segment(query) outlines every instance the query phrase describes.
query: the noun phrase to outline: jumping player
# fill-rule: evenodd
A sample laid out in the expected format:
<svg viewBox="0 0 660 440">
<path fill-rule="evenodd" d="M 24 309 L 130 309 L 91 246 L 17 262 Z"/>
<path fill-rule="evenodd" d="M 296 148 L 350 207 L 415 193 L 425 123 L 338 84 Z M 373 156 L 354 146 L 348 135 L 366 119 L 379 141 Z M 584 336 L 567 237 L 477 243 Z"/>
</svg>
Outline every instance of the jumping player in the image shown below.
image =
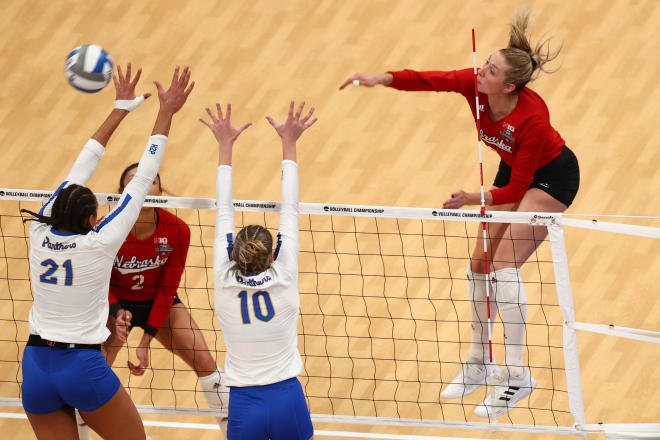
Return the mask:
<svg viewBox="0 0 660 440">
<path fill-rule="evenodd" d="M 34 432 L 39 439 L 78 438 L 74 409 L 78 409 L 85 422 L 105 439 L 145 439 L 144 427 L 133 403 L 102 355 L 101 346 L 110 333 L 106 327 L 109 306 L 107 293 L 113 261 L 117 252 L 136 220 L 148 190 L 158 171 L 164 152 L 173 116 L 185 103 L 195 83 L 189 85 L 190 72 L 187 66 L 180 75 L 177 67 L 168 91 L 156 82 L 160 107 L 152 133 L 140 161 L 135 177 L 126 187 L 116 208 L 100 223 L 96 225 L 98 204 L 92 191 L 84 186 L 93 174 L 112 134 L 122 120 L 144 97 L 136 98 L 134 91 L 141 72 L 131 81 L 131 67 L 129 63 L 125 77 L 119 67 L 115 85 L 117 93 L 116 107 L 84 147 L 66 178 L 38 213 L 22 210 L 34 217 L 30 229 L 30 271 L 35 301 L 29 315 L 30 335 L 23 356 L 22 402 Z"/>
<path fill-rule="evenodd" d="M 484 194 L 489 210 L 545 212 L 563 212 L 571 205 L 579 188 L 579 166 L 576 158 L 557 131 L 551 126 L 548 109 L 542 97 L 525 86 L 541 72 L 548 72 L 544 66 L 557 57 L 559 50 L 550 51 L 548 38 L 532 47 L 527 36 L 530 14 L 529 9 L 521 8 L 514 15 L 510 23 L 509 46 L 493 53 L 478 73 L 478 84 L 482 141 L 498 153 L 501 159 L 498 172 L 491 190 Z M 488 380 L 493 386 L 491 394 L 475 411 L 478 416 L 494 418 L 505 413 L 535 388 L 536 382 L 523 362 L 527 300 L 519 269 L 543 240 L 547 232 L 546 227 L 534 227 L 522 224 L 488 224 L 493 288 L 491 315 L 496 316 L 499 308 L 504 327 L 506 352 L 505 363 L 507 367 L 503 372 L 489 364 L 486 288 L 483 241 L 477 239 L 470 266 L 467 270 L 468 293 L 472 303 L 472 342 L 467 361 L 452 382 L 441 394 L 446 398 L 463 397 L 473 392 Z M 341 85 L 340 90 L 352 83 L 370 87 L 380 84 L 400 90 L 457 92 L 465 96 L 476 119 L 473 72 L 472 68 L 460 70 L 420 72 L 409 70 L 379 74 L 354 74 Z M 480 203 L 480 192 L 468 193 L 459 190 L 443 203 L 443 208 L 453 209 Z"/>
<path fill-rule="evenodd" d="M 278 239 L 274 250 L 272 235 L 263 225 L 245 226 L 236 236 L 232 192 L 232 151 L 235 140 L 250 124 L 246 124 L 237 129 L 230 125 L 231 107 L 227 106 L 226 119 L 217 103 L 218 118 L 207 108 L 211 121 L 203 123 L 209 127 L 218 141 L 219 165 L 217 172 L 217 205 L 214 256 L 215 303 L 216 311 L 227 345 L 226 370 L 230 396 L 228 439 L 308 440 L 313 437 L 313 427 L 303 391 L 297 376 L 303 367 L 297 344 L 297 324 L 300 307 L 298 280 L 299 231 L 298 226 L 298 173 L 296 159 L 296 143 L 301 134 L 316 122 L 316 118 L 310 121 L 314 108 L 301 120 L 302 102 L 294 116 L 294 103 L 291 102 L 286 122 L 278 125 L 272 118 L 266 117 L 282 139 L 282 199 Z"/>
</svg>

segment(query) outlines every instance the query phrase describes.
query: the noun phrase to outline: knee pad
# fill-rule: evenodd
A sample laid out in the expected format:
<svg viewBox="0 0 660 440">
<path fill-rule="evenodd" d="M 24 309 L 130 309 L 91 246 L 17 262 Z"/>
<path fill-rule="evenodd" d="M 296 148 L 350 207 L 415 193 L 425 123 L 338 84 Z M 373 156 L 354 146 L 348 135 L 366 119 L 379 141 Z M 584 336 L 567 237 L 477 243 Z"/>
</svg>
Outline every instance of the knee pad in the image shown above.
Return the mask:
<svg viewBox="0 0 660 440">
<path fill-rule="evenodd" d="M 494 292 L 493 296 L 500 310 L 505 310 L 527 305 L 527 299 L 519 268 L 507 268 L 494 271 L 492 282 Z"/>
<path fill-rule="evenodd" d="M 470 300 L 479 302 L 486 301 L 486 274 L 473 273 L 469 265 L 467 271 L 468 295 Z"/>
</svg>

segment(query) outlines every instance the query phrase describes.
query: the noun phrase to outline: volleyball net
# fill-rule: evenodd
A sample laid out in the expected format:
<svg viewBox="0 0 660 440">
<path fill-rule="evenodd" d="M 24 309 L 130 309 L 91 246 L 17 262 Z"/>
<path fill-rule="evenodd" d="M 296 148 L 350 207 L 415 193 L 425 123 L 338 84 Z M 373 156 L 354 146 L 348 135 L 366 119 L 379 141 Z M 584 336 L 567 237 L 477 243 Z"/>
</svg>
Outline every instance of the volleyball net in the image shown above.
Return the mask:
<svg viewBox="0 0 660 440">
<path fill-rule="evenodd" d="M 299 281 L 301 308 L 298 326 L 299 348 L 305 365 L 300 378 L 314 421 L 419 427 L 441 427 L 585 435 L 590 426 L 585 421 L 576 330 L 587 330 L 658 343 L 660 333 L 575 321 L 563 226 L 567 225 L 660 239 L 660 228 L 585 221 L 547 213 L 517 213 L 490 211 L 483 216 L 477 211 L 301 203 Z M 445 400 L 439 394 L 465 363 L 471 340 L 472 325 L 466 275 L 475 243 L 482 239 L 480 222 L 521 223 L 547 229 L 548 234 L 521 270 L 528 301 L 524 363 L 538 383 L 535 390 L 497 420 L 480 419 L 473 410 L 490 394 L 488 385 L 465 397 Z M 20 405 L 21 357 L 29 333 L 27 319 L 32 302 L 28 256 L 29 248 L 28 227 L 20 213 L 21 208 L 35 210 L 53 194 L 49 191 L 0 189 L 0 405 Z M 190 245 L 178 295 L 203 334 L 213 357 L 223 367 L 226 349 L 214 311 L 213 256 L 215 201 L 209 198 L 149 197 L 144 205 L 165 208 L 186 222 L 191 230 Z M 126 361 L 137 362 L 134 354 L 143 331 L 135 328 L 112 366 L 141 412 L 211 415 L 219 414 L 207 407 L 196 374 L 184 362 L 153 340 L 149 367 L 144 376 L 131 376 Z M 279 202 L 235 201 L 237 229 L 249 224 L 264 224 L 273 234 L 277 233 Z M 501 319 L 495 319 L 492 341 L 494 358 L 501 363 L 505 360 Z M 119 198 L 113 194 L 97 194 L 101 213 L 106 213 Z"/>
</svg>

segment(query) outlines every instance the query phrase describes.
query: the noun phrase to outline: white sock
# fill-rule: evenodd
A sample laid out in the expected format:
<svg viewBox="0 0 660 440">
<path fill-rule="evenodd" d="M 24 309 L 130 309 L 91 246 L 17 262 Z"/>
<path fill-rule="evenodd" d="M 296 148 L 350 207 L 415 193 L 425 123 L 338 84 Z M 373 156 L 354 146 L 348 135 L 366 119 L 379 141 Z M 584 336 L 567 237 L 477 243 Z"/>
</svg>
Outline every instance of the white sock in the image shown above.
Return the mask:
<svg viewBox="0 0 660 440">
<path fill-rule="evenodd" d="M 471 314 L 472 340 L 468 357 L 468 362 L 487 364 L 490 363 L 490 354 L 488 334 L 488 309 L 486 297 L 486 275 L 472 272 L 470 267 L 467 268 L 468 295 L 471 302 Z M 490 305 L 491 311 L 491 331 L 492 325 L 496 319 L 498 307 L 492 291 L 490 291 L 491 299 Z"/>
<path fill-rule="evenodd" d="M 523 353 L 523 348 L 525 344 L 525 325 L 527 317 L 527 299 L 519 268 L 506 268 L 495 271 L 494 275 L 496 290 L 496 297 L 504 327 L 505 349 L 505 363 L 510 377 L 519 377 L 524 374 Z"/>
<path fill-rule="evenodd" d="M 90 428 L 82 418 L 79 413 L 77 409 L 75 409 L 75 413 L 79 437 L 80 440 L 91 440 Z"/>
<path fill-rule="evenodd" d="M 218 410 L 228 410 L 229 394 L 229 389 L 225 386 L 223 378 L 224 373 L 220 367 L 217 367 L 216 371 L 207 376 L 201 377 L 198 378 L 202 388 L 204 396 L 210 408 Z"/>
</svg>

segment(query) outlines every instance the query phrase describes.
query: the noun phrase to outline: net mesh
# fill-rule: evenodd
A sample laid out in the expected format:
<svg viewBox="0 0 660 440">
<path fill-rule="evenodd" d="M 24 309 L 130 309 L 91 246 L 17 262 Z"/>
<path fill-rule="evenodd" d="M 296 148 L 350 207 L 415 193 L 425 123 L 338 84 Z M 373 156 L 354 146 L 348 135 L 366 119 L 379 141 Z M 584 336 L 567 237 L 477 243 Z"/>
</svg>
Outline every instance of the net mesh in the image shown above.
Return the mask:
<svg viewBox="0 0 660 440">
<path fill-rule="evenodd" d="M 465 398 L 440 399 L 440 391 L 450 382 L 466 358 L 471 339 L 471 319 L 465 274 L 476 241 L 481 239 L 478 223 L 454 220 L 367 217 L 325 214 L 300 215 L 300 240 L 299 283 L 301 310 L 298 326 L 299 348 L 305 365 L 300 378 L 312 414 L 458 422 L 485 422 L 474 415 L 474 408 L 486 398 L 490 389 L 483 387 Z M 528 316 L 524 359 L 537 383 L 537 389 L 498 421 L 502 424 L 542 426 L 571 426 L 574 422 L 569 410 L 562 341 L 562 315 L 558 303 L 550 246 L 543 242 L 523 267 L 522 274 L 528 299 Z M 27 317 L 32 302 L 28 258 L 28 226 L 23 224 L 19 208 L 38 209 L 40 202 L 0 200 L 0 398 L 20 398 L 21 359 L 28 332 Z M 190 247 L 178 295 L 201 331 L 213 357 L 223 366 L 226 349 L 214 312 L 213 267 L 214 211 L 207 209 L 178 209 L 169 210 L 187 223 L 191 231 Z M 114 363 L 114 368 L 136 404 L 162 407 L 207 408 L 194 370 L 153 340 L 149 367 L 143 377 L 131 376 L 126 361 L 136 362 L 135 351 L 143 331 L 135 329 Z M 236 227 L 262 223 L 276 235 L 278 216 L 275 212 L 236 212 Z M 500 363 L 504 360 L 502 325 L 498 318 L 493 331 L 493 354 Z"/>
</svg>

